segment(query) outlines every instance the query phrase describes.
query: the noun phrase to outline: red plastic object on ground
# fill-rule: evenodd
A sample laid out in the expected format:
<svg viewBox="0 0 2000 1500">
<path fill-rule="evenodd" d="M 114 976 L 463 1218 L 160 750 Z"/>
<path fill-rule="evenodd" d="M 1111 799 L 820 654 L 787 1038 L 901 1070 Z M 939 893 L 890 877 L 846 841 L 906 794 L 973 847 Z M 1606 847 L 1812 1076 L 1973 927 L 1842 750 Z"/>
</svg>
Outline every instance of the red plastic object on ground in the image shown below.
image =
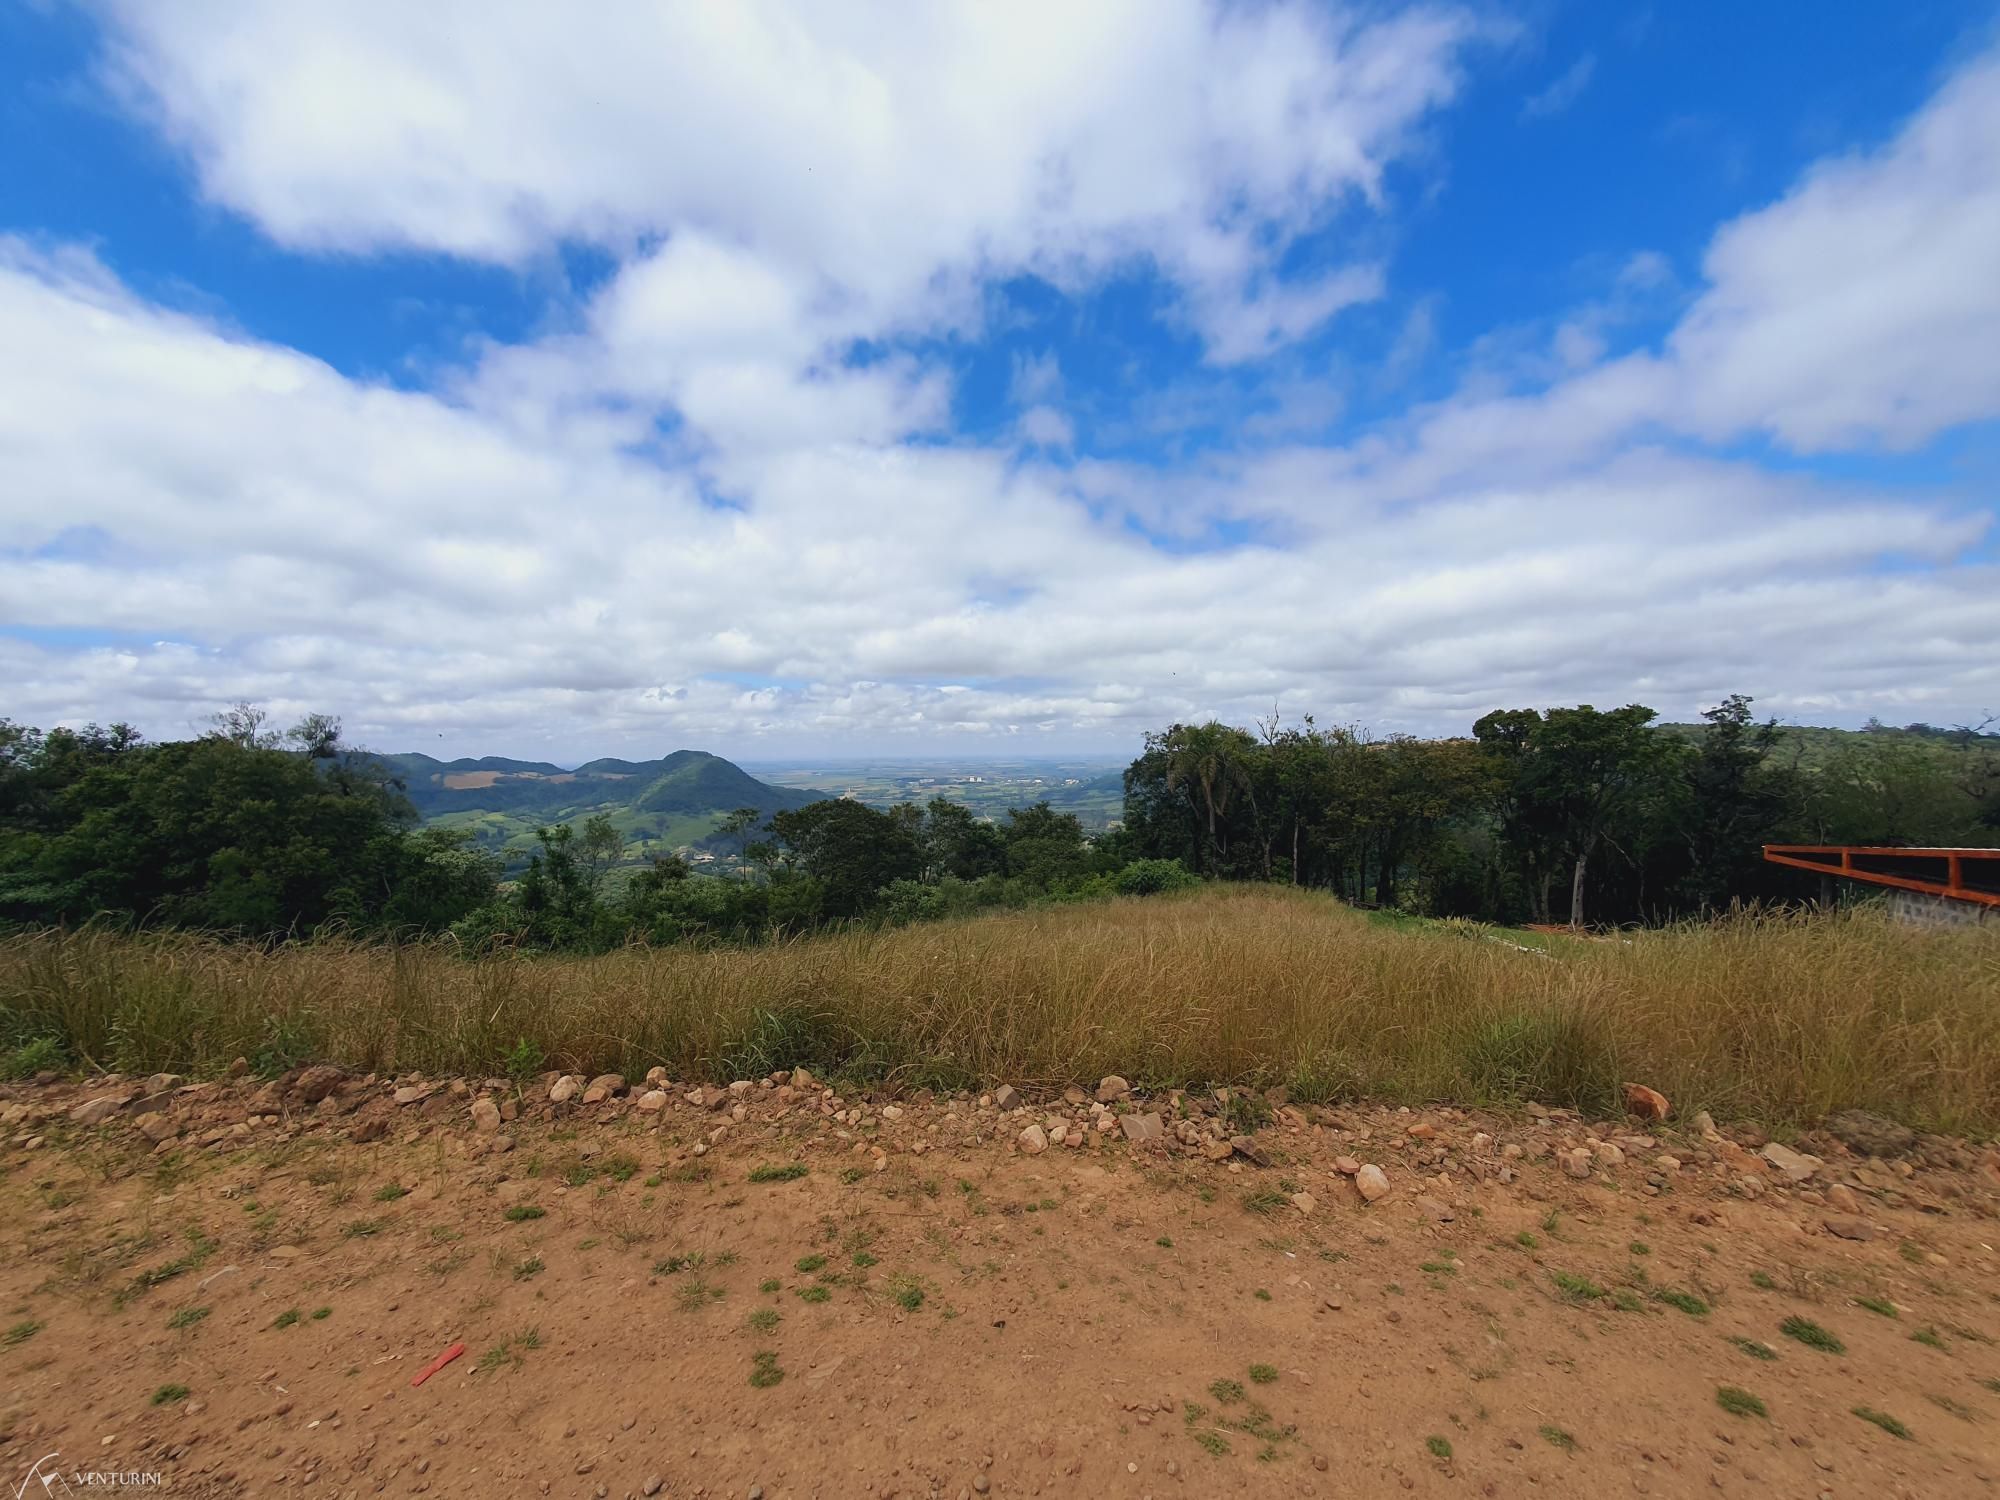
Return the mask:
<svg viewBox="0 0 2000 1500">
<path fill-rule="evenodd" d="M 428 1365 L 414 1376 L 410 1383 L 412 1388 L 420 1386 L 432 1376 L 466 1352 L 466 1346 L 462 1341 L 448 1347 Z"/>
</svg>

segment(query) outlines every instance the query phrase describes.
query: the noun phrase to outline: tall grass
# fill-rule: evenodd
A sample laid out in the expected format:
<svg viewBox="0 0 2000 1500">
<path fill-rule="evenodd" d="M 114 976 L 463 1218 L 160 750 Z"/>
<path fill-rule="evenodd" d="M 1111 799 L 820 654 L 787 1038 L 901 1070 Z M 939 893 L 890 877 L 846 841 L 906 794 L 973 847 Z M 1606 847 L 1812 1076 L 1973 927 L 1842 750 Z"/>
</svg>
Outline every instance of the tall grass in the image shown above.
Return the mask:
<svg viewBox="0 0 2000 1500">
<path fill-rule="evenodd" d="M 1608 1109 L 1625 1078 L 1663 1089 L 1680 1108 L 1785 1125 L 1860 1106 L 1929 1128 L 1991 1133 L 2000 1123 L 2000 931 L 1909 931 L 1872 916 L 1754 916 L 1527 953 L 1469 930 L 1374 924 L 1324 898 L 1277 889 L 1235 888 L 846 933 L 746 950 L 632 949 L 600 957 L 462 956 L 446 946 L 326 941 L 261 950 L 175 934 L 45 933 L 0 941 L 0 1046 L 53 1036 L 76 1059 L 117 1070 L 217 1071 L 239 1054 L 281 1063 L 306 1052 L 370 1070 L 501 1073 L 523 1042 L 554 1066 L 635 1074 L 661 1063 L 676 1077 L 740 1076 L 800 1064 L 828 1073 L 940 1086 L 1085 1082 L 1114 1071 L 1151 1083 L 1285 1082 L 1301 1097 L 1480 1102 L 1526 1097 Z"/>
</svg>

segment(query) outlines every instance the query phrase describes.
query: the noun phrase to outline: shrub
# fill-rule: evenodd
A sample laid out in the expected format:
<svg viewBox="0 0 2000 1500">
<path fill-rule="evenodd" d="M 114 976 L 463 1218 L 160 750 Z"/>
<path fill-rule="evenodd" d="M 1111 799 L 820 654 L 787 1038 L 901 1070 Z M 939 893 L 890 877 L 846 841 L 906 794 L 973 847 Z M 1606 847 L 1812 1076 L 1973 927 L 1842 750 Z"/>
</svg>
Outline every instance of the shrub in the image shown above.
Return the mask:
<svg viewBox="0 0 2000 1500">
<path fill-rule="evenodd" d="M 1123 896 L 1144 896 L 1193 888 L 1201 884 L 1200 878 L 1189 871 L 1176 860 L 1153 858 L 1132 861 L 1120 869 L 1114 877 L 1115 889 Z"/>
<path fill-rule="evenodd" d="M 1615 1056 L 1599 1024 L 1571 1011 L 1539 1014 L 1515 1013 L 1480 1026 L 1465 1042 L 1461 1062 L 1465 1083 L 1472 1096 L 1490 1101 L 1534 1101 L 1576 1109 L 1588 1115 L 1608 1115 L 1617 1096 L 1618 1071 Z"/>
</svg>

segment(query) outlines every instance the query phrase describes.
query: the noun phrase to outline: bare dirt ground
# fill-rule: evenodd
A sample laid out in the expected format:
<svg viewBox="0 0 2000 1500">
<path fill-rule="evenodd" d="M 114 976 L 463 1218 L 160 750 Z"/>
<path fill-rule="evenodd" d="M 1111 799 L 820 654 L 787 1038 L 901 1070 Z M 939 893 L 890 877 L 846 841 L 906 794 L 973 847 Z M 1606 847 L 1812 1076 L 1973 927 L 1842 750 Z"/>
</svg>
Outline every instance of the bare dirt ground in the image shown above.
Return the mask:
<svg viewBox="0 0 2000 1500">
<path fill-rule="evenodd" d="M 1800 1183 L 1764 1157 L 1759 1135 L 1544 1115 L 1283 1106 L 1236 1152 L 1216 1099 L 1041 1099 L 1010 1114 L 982 1100 L 840 1096 L 802 1080 L 594 1092 L 553 1076 L 523 1086 L 349 1078 L 321 1068 L 270 1084 L 137 1079 L 10 1086 L 0 1100 L 0 1497 L 36 1470 L 85 1495 L 91 1475 L 158 1476 L 161 1489 L 196 1495 L 1207 1496 L 1952 1496 L 2000 1494 L 2000 1163 L 1988 1151 L 1929 1138 L 1863 1141 L 1876 1160 L 1814 1135 Z M 1349 1173 L 1379 1164 L 1391 1191 L 1368 1204 Z M 467 1352 L 419 1387 L 411 1377 L 459 1342 Z"/>
</svg>

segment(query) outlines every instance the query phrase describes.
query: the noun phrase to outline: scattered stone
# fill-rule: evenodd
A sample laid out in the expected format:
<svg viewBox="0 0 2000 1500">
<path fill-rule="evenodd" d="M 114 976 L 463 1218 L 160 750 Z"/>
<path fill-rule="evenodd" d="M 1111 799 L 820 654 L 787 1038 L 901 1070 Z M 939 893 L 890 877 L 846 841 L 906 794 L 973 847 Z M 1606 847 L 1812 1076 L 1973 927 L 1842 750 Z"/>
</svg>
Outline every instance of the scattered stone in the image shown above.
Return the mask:
<svg viewBox="0 0 2000 1500">
<path fill-rule="evenodd" d="M 134 1096 L 127 1092 L 100 1096 L 77 1106 L 71 1110 L 69 1118 L 75 1123 L 87 1126 L 99 1124 L 119 1113 Z"/>
<path fill-rule="evenodd" d="M 1260 1167 L 1270 1167 L 1271 1159 L 1268 1153 L 1253 1137 L 1246 1135 L 1231 1136 L 1229 1143 L 1234 1154 L 1239 1155 Z"/>
<path fill-rule="evenodd" d="M 239 1056 L 232 1060 L 227 1069 L 228 1075 L 233 1078 L 241 1078 L 247 1074 L 250 1066 L 247 1057 Z"/>
<path fill-rule="evenodd" d="M 549 1091 L 548 1098 L 552 1104 L 564 1104 L 576 1096 L 580 1090 L 579 1081 L 573 1076 L 565 1075 L 557 1079 Z"/>
<path fill-rule="evenodd" d="M 1290 1200 L 1293 1206 L 1304 1215 L 1311 1215 L 1317 1207 L 1317 1200 L 1310 1191 L 1301 1190 L 1290 1195 Z"/>
<path fill-rule="evenodd" d="M 1892 1120 L 1862 1110 L 1848 1110 L 1828 1117 L 1824 1127 L 1827 1133 L 1858 1154 L 1869 1157 L 1885 1158 L 1905 1155 L 1917 1145 L 1917 1136 L 1913 1130 Z"/>
<path fill-rule="evenodd" d="M 1664 1121 L 1670 1113 L 1670 1104 L 1666 1097 L 1650 1087 L 1636 1083 L 1627 1083 L 1623 1086 L 1625 1106 L 1630 1114 L 1649 1121 Z"/>
<path fill-rule="evenodd" d="M 1591 1174 L 1594 1155 L 1587 1149 L 1579 1147 L 1563 1151 L 1559 1156 L 1560 1165 L 1565 1174 L 1575 1179 L 1582 1180 L 1587 1179 Z"/>
<path fill-rule="evenodd" d="M 497 1106 L 489 1097 L 481 1096 L 471 1105 L 471 1118 L 475 1129 L 482 1134 L 493 1134 L 499 1130 L 501 1122 L 500 1112 Z"/>
<path fill-rule="evenodd" d="M 1623 1150 L 1615 1144 L 1608 1142 L 1598 1142 L 1592 1149 L 1597 1162 L 1606 1167 L 1614 1167 L 1622 1164 L 1624 1160 Z"/>
<path fill-rule="evenodd" d="M 1411 1138 L 1420 1139 L 1429 1139 L 1435 1135 L 1435 1127 L 1427 1122 L 1419 1122 L 1408 1127 L 1407 1133 Z"/>
<path fill-rule="evenodd" d="M 1876 1230 L 1866 1221 L 1857 1217 L 1843 1217 L 1823 1219 L 1823 1227 L 1831 1234 L 1844 1239 L 1855 1241 L 1868 1241 L 1876 1237 Z"/>
<path fill-rule="evenodd" d="M 626 1080 L 621 1074 L 608 1073 L 597 1076 L 590 1081 L 584 1090 L 582 1101 L 585 1105 L 598 1103 L 625 1092 L 627 1088 Z"/>
<path fill-rule="evenodd" d="M 1132 1114 L 1121 1117 L 1119 1123 L 1123 1134 L 1127 1140 L 1139 1144 L 1143 1144 L 1163 1140 L 1165 1135 L 1165 1129 L 1162 1117 L 1158 1112 L 1148 1112 L 1143 1114 Z"/>
<path fill-rule="evenodd" d="M 1038 1154 L 1045 1150 L 1049 1143 L 1048 1137 L 1041 1124 L 1031 1123 L 1020 1132 L 1017 1139 L 1022 1150 L 1028 1154 Z"/>
<path fill-rule="evenodd" d="M 1860 1203 L 1858 1197 L 1851 1188 L 1843 1184 L 1836 1184 L 1827 1190 L 1826 1198 L 1829 1205 L 1844 1214 L 1854 1215 L 1860 1213 Z"/>
<path fill-rule="evenodd" d="M 1810 1179 L 1823 1164 L 1820 1158 L 1793 1150 L 1778 1143 L 1773 1142 L 1764 1146 L 1761 1156 L 1773 1166 L 1793 1184 L 1802 1183 Z"/>
<path fill-rule="evenodd" d="M 329 1064 L 320 1064 L 306 1068 L 298 1077 L 293 1086 L 295 1094 L 306 1104 L 316 1104 L 330 1095 L 345 1081 L 347 1075 L 340 1067 Z"/>
<path fill-rule="evenodd" d="M 416 1104 L 426 1097 L 427 1090 L 417 1086 L 406 1086 L 397 1088 L 393 1097 L 395 1104 L 400 1107 Z"/>
<path fill-rule="evenodd" d="M 893 1123 L 903 1117 L 904 1111 L 899 1105 L 891 1104 L 883 1107 L 881 1111 L 882 1118 Z"/>
<path fill-rule="evenodd" d="M 357 1123 L 350 1133 L 350 1139 L 357 1144 L 367 1144 L 383 1138 L 388 1134 L 388 1121 L 380 1116 L 374 1116 Z"/>
<path fill-rule="evenodd" d="M 1335 1168 L 1341 1173 L 1351 1177 L 1358 1173 L 1362 1165 L 1359 1160 L 1351 1156 L 1342 1155 L 1335 1158 Z"/>
<path fill-rule="evenodd" d="M 1011 1085 L 1001 1085 L 992 1096 L 995 1107 L 1003 1113 L 1009 1112 L 1021 1105 L 1022 1101 L 1021 1096 Z"/>
<path fill-rule="evenodd" d="M 669 1096 L 663 1091 L 654 1089 L 641 1096 L 636 1102 L 635 1108 L 639 1113 L 654 1114 L 661 1112 L 666 1106 Z"/>
<path fill-rule="evenodd" d="M 1358 1170 L 1353 1180 L 1363 1199 L 1372 1203 L 1388 1195 L 1392 1189 L 1388 1177 L 1380 1166 L 1373 1164 L 1364 1164 Z"/>
<path fill-rule="evenodd" d="M 1718 1132 L 1712 1116 L 1708 1111 L 1699 1111 L 1693 1117 L 1690 1123 L 1693 1130 L 1705 1139 L 1717 1136 Z"/>
<path fill-rule="evenodd" d="M 1426 1195 L 1419 1195 L 1414 1201 L 1416 1207 L 1427 1216 L 1440 1222 L 1447 1223 L 1454 1221 L 1455 1213 L 1451 1207 L 1437 1198 Z"/>
<path fill-rule="evenodd" d="M 656 1474 L 648 1476 L 640 1488 L 643 1496 L 650 1497 L 658 1495 L 664 1486 L 664 1480 L 662 1476 Z"/>
<path fill-rule="evenodd" d="M 1130 1083 L 1123 1077 L 1116 1075 L 1108 1075 L 1101 1080 L 1096 1092 L 1096 1097 L 1099 1102 L 1109 1104 L 1128 1097 L 1132 1091 Z"/>
<path fill-rule="evenodd" d="M 1234 1148 L 1228 1140 L 1211 1139 L 1202 1142 L 1202 1150 L 1205 1157 L 1212 1162 L 1228 1161 L 1234 1154 Z"/>
<path fill-rule="evenodd" d="M 143 1116 L 137 1121 L 135 1129 L 148 1140 L 159 1146 L 181 1135 L 181 1126 L 173 1122 L 165 1114 L 156 1113 Z"/>
</svg>

